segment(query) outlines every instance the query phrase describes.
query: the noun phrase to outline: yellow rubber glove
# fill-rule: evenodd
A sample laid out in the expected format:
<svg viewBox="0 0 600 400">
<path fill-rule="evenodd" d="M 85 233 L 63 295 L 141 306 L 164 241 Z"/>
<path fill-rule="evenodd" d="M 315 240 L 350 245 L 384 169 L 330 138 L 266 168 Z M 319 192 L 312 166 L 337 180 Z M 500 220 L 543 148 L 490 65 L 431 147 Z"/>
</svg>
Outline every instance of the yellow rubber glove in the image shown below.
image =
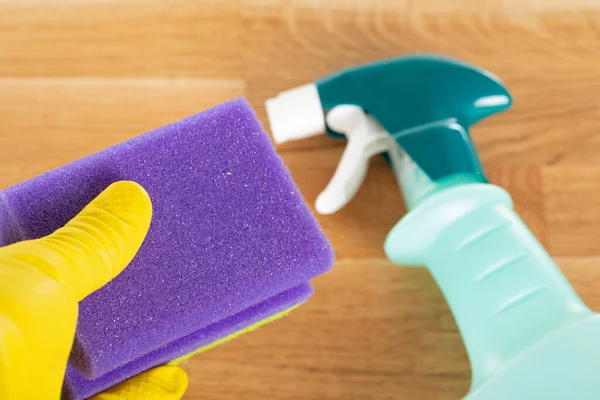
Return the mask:
<svg viewBox="0 0 600 400">
<path fill-rule="evenodd" d="M 152 216 L 152 208 L 149 196 L 141 186 L 132 182 L 118 182 L 110 186 L 61 229 L 44 238 L 21 242 L 0 248 L 0 400 L 59 400 L 68 358 L 74 338 L 78 311 L 78 302 L 120 273 L 132 259 L 145 238 Z M 96 396 L 95 400 L 138 399 L 180 399 L 187 386 L 187 374 L 177 367 L 165 366 L 149 371 Z"/>
</svg>

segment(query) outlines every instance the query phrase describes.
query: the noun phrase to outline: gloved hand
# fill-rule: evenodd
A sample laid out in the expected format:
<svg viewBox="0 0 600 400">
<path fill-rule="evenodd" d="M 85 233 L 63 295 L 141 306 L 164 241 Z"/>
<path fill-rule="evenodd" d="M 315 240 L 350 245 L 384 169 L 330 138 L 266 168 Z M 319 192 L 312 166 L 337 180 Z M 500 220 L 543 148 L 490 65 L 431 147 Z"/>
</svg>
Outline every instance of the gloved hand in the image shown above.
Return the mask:
<svg viewBox="0 0 600 400">
<path fill-rule="evenodd" d="M 145 190 L 136 183 L 123 181 L 111 185 L 62 228 L 44 238 L 21 242 L 0 248 L 0 400 L 59 400 L 68 358 L 74 338 L 78 311 L 78 302 L 120 273 L 132 259 L 145 238 L 152 216 L 151 200 Z M 180 399 L 187 386 L 187 376 L 183 370 L 174 366 L 163 366 L 151 370 L 94 397 L 93 400 L 140 399 Z"/>
</svg>

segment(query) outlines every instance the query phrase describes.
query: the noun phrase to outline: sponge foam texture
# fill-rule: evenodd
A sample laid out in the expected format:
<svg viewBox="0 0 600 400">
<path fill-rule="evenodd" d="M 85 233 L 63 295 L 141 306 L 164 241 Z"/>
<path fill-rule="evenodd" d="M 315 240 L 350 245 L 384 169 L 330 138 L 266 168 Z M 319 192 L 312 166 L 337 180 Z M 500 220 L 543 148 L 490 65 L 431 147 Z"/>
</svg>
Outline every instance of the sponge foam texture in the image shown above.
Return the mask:
<svg viewBox="0 0 600 400">
<path fill-rule="evenodd" d="M 307 298 L 312 290 L 306 282 L 333 266 L 333 251 L 248 103 L 238 99 L 155 130 L 46 173 L 0 192 L 0 207 L 7 220 L 0 236 L 1 244 L 44 236 L 63 225 L 112 182 L 120 180 L 136 181 L 146 188 L 153 202 L 154 216 L 148 235 L 138 254 L 122 274 L 81 302 L 76 338 L 66 385 L 76 392 L 77 382 L 104 378 L 114 384 L 137 371 L 146 369 L 225 336 L 234 326 L 241 329 L 261 317 L 266 317 Z M 239 319 L 232 326 L 231 317 Z"/>
</svg>

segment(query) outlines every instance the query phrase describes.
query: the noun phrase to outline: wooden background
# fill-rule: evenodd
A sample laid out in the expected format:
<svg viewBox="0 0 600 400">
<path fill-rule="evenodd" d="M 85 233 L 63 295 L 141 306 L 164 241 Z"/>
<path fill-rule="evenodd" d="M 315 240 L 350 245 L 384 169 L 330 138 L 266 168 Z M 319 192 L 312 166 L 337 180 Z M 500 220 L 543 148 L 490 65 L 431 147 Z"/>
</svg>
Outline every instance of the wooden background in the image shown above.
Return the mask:
<svg viewBox="0 0 600 400">
<path fill-rule="evenodd" d="M 600 2 L 593 0 L 245 0 L 0 0 L 0 189 L 97 150 L 237 96 L 247 96 L 265 122 L 263 100 L 281 91 L 313 80 L 342 67 L 410 52 L 437 52 L 458 57 L 489 69 L 505 80 L 514 97 L 514 108 L 477 126 L 472 132 L 492 180 L 510 190 L 521 213 L 590 307 L 600 307 L 600 165 Z M 384 238 L 403 213 L 401 199 L 390 172 L 382 162 L 374 161 L 363 189 L 349 206 L 333 216 L 318 217 L 338 253 L 335 269 L 315 281 L 317 296 L 289 317 L 197 357 L 186 365 L 191 380 L 186 399 L 306 399 L 341 400 L 356 399 L 459 400 L 469 388 L 470 372 L 463 345 L 442 295 L 426 270 L 395 267 L 386 261 L 382 248 Z M 322 137 L 285 145 L 279 149 L 311 207 L 332 174 L 340 156 L 342 143 Z"/>
</svg>

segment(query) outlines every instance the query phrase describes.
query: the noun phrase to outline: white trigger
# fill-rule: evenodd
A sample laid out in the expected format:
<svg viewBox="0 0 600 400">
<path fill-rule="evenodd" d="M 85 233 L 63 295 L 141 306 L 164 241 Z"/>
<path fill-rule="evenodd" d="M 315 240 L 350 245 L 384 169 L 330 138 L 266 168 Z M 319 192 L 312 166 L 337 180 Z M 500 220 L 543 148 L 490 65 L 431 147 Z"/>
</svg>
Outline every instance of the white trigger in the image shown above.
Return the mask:
<svg viewBox="0 0 600 400">
<path fill-rule="evenodd" d="M 321 214 L 330 214 L 334 213 L 346 205 L 358 191 L 366 176 L 369 159 L 374 155 L 389 151 L 397 146 L 391 136 L 371 117 L 360 107 L 352 105 L 342 105 L 334 107 L 327 115 L 326 120 L 328 127 L 336 132 L 344 134 L 348 142 L 333 177 L 325 189 L 318 197 L 316 201 L 316 211 Z"/>
</svg>

